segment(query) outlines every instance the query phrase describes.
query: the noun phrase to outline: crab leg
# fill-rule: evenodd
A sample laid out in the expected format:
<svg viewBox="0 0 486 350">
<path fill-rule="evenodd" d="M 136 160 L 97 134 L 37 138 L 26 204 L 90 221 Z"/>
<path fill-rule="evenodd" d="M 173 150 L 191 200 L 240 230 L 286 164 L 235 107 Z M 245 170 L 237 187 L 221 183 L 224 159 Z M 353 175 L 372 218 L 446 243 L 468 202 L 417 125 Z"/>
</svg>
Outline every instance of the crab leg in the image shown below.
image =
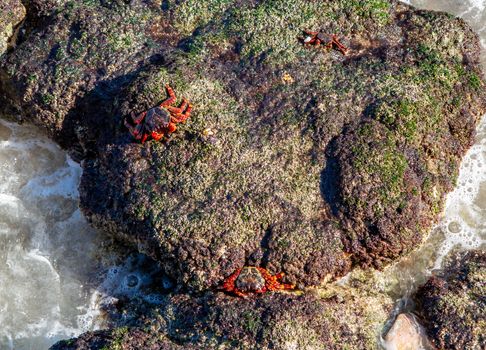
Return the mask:
<svg viewBox="0 0 486 350">
<path fill-rule="evenodd" d="M 152 132 L 151 135 L 152 139 L 156 140 L 154 141 L 159 141 L 164 135 L 164 133 L 162 133 Z"/>
<path fill-rule="evenodd" d="M 283 284 L 278 281 L 282 278 L 283 278 L 284 274 L 285 273 L 280 273 L 276 275 L 272 276 L 269 272 L 262 268 L 258 268 L 258 269 L 264 278 L 266 282 L 266 287 L 269 291 L 282 290 L 294 289 L 296 287 L 292 284 Z"/>
<path fill-rule="evenodd" d="M 189 102 L 185 99 L 183 99 L 181 105 L 178 107 L 181 109 L 181 113 L 182 112 L 187 109 L 188 103 Z"/>
<path fill-rule="evenodd" d="M 238 269 L 234 272 L 228 277 L 227 277 L 222 286 L 220 289 L 226 291 L 231 291 L 235 288 L 233 288 L 235 280 L 236 280 L 239 275 L 241 271 L 241 267 L 240 269 Z"/>
<path fill-rule="evenodd" d="M 321 44 L 321 40 L 317 38 L 318 32 L 306 30 L 305 29 L 304 34 L 307 36 L 299 39 L 304 43 L 305 46 L 310 46 L 315 45 L 319 46 Z"/>
<path fill-rule="evenodd" d="M 167 127 L 168 133 L 172 133 L 176 131 L 177 127 L 176 127 L 175 123 L 171 122 Z"/>
<path fill-rule="evenodd" d="M 295 285 L 293 284 L 280 283 L 279 281 L 283 278 L 285 274 L 282 272 L 272 277 L 275 277 L 275 281 L 277 282 L 278 289 L 282 289 L 287 290 L 296 288 L 295 287 Z"/>
<path fill-rule="evenodd" d="M 166 89 L 169 96 L 167 99 L 162 102 L 160 106 L 163 107 L 169 106 L 175 102 L 176 101 L 176 97 L 174 92 L 172 88 L 168 85 L 170 84 L 166 84 Z"/>
<path fill-rule="evenodd" d="M 172 114 L 176 115 L 180 115 L 182 112 L 182 110 L 180 108 L 176 107 L 168 106 L 170 107 L 166 107 L 168 111 Z"/>
<path fill-rule="evenodd" d="M 346 55 L 347 49 L 347 47 L 340 43 L 338 39 L 334 34 L 333 37 L 332 44 L 336 45 L 339 51 L 344 55 Z"/>
<path fill-rule="evenodd" d="M 184 112 L 181 111 L 182 107 L 180 108 L 168 109 L 171 113 L 171 117 L 174 122 L 179 122 L 177 123 L 184 122 L 189 118 L 192 109 L 192 105 L 190 104 L 187 105 L 187 100 L 186 102 L 182 104 L 187 107 Z"/>
<path fill-rule="evenodd" d="M 132 120 L 135 124 L 140 124 L 143 119 L 145 118 L 146 114 L 146 112 L 140 113 L 139 115 L 135 115 L 135 114 L 133 111 L 130 115 L 130 116 Z"/>
<path fill-rule="evenodd" d="M 142 137 L 141 133 L 142 129 L 143 128 L 141 124 L 137 124 L 135 127 L 131 125 L 125 120 L 124 124 L 135 139 L 140 140 Z"/>
</svg>

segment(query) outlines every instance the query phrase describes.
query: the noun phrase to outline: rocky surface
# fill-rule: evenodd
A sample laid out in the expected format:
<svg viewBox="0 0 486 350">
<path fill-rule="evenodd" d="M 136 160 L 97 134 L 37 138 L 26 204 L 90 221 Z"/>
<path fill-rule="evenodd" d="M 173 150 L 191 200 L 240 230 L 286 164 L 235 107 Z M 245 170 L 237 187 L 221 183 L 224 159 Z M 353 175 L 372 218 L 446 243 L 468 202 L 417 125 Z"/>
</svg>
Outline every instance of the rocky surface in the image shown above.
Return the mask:
<svg viewBox="0 0 486 350">
<path fill-rule="evenodd" d="M 476 37 L 462 21 L 443 14 L 412 10 L 404 5 L 370 2 L 366 5 L 347 6 L 347 1 L 327 3 L 272 1 L 259 4 L 247 3 L 212 14 L 187 1 L 166 10 L 175 16 L 188 6 L 208 21 L 197 25 L 174 19 L 172 26 L 180 36 L 174 51 L 167 49 L 161 62 L 148 65 L 116 95 L 110 116 L 99 117 L 99 103 L 89 115 L 105 121 L 106 129 L 94 133 L 112 132 L 85 162 L 81 191 L 82 209 L 94 225 L 132 243 L 158 260 L 180 283 L 194 290 L 202 290 L 219 285 L 224 277 L 245 264 L 260 265 L 287 275 L 287 280 L 301 287 L 318 284 L 347 272 L 355 265 L 382 267 L 419 243 L 441 210 L 445 193 L 453 188 L 461 156 L 471 144 L 476 123 L 485 109 L 485 96 L 477 62 L 479 49 Z M 164 85 L 169 82 L 180 96 L 194 103 L 194 114 L 168 142 L 135 144 L 121 124 L 130 111 L 141 112 L 165 97 Z M 307 26 L 338 33 L 351 50 L 348 55 L 304 48 L 296 38 Z M 324 17 L 317 16 L 325 6 L 328 12 Z M 284 26 L 273 25 L 281 20 Z"/>
<path fill-rule="evenodd" d="M 25 17 L 26 13 L 26 9 L 25 8 L 20 0 L 3 0 L 0 4 L 0 56 L 6 52 L 11 42 L 15 40 L 16 32 L 17 27 Z"/>
<path fill-rule="evenodd" d="M 401 313 L 396 318 L 392 326 L 384 338 L 384 344 L 387 350 L 407 350 L 430 349 L 427 337 L 426 337 L 422 328 L 417 322 L 415 317 L 411 314 L 407 313 Z"/>
<path fill-rule="evenodd" d="M 457 253 L 450 257 L 445 268 L 441 273 L 431 277 L 426 284 L 417 291 L 415 298 L 420 316 L 430 338 L 439 349 L 484 349 L 486 345 L 485 331 L 486 327 L 486 251 L 476 251 Z"/>
<path fill-rule="evenodd" d="M 146 316 L 150 314 L 150 320 L 131 322 L 131 327 L 123 327 L 112 330 L 86 333 L 78 338 L 59 342 L 50 349 L 55 350 L 108 349 L 148 349 L 321 349 L 373 349 L 383 321 L 391 310 L 392 300 L 377 293 L 362 293 L 358 296 L 353 291 L 336 289 L 325 294 L 308 293 L 301 296 L 289 294 L 269 294 L 259 298 L 240 299 L 218 293 L 211 293 L 198 297 L 193 297 L 186 295 L 171 295 L 164 300 L 162 305 L 148 313 L 145 308 L 138 311 Z"/>
<path fill-rule="evenodd" d="M 5 57 L 0 70 L 3 113 L 41 126 L 77 159 L 84 159 L 80 206 L 91 223 L 120 239 L 130 242 L 162 263 L 168 273 L 193 290 L 202 290 L 219 285 L 224 277 L 245 264 L 260 265 L 287 275 L 287 280 L 300 286 L 316 285 L 349 271 L 354 265 L 383 267 L 419 243 L 441 210 L 445 193 L 453 188 L 460 158 L 471 144 L 477 119 L 485 112 L 485 94 L 478 64 L 478 39 L 463 21 L 442 13 L 418 11 L 403 4 L 378 0 L 364 2 L 334 1 L 299 2 L 283 0 L 258 3 L 214 0 L 204 4 L 193 1 L 161 4 L 155 1 L 63 1 L 53 9 L 52 1 L 29 1 L 30 8 L 43 9 L 29 22 L 28 33 L 15 51 Z M 122 122 L 132 111 L 139 113 L 164 99 L 167 82 L 194 105 L 194 114 L 168 141 L 139 144 L 131 138 Z M 304 47 L 297 38 L 306 27 L 337 33 L 351 49 L 346 57 L 337 52 Z"/>
<path fill-rule="evenodd" d="M 477 37 L 463 21 L 443 13 L 420 11 L 395 1 L 213 0 L 206 1 L 108 0 L 30 0 L 25 2 L 29 13 L 16 49 L 3 57 L 0 66 L 0 115 L 39 125 L 83 164 L 80 207 L 93 225 L 156 259 L 178 286 L 178 292 L 206 293 L 172 295 L 166 305 L 182 311 L 164 310 L 154 314 L 148 325 L 130 325 L 130 329 L 87 334 L 60 347 L 84 348 L 90 341 L 136 348 L 135 341 L 154 342 L 153 349 L 223 346 L 228 338 L 237 347 L 286 348 L 289 333 L 301 348 L 368 348 L 371 333 L 362 333 L 387 319 L 383 311 L 377 322 L 364 322 L 368 315 L 347 298 L 329 299 L 311 296 L 273 295 L 245 301 L 211 293 L 231 273 L 244 265 L 264 266 L 272 273 L 285 272 L 286 280 L 302 288 L 323 284 L 350 271 L 355 266 L 381 268 L 417 246 L 442 209 L 445 194 L 454 186 L 461 157 L 472 143 L 476 122 L 486 110 L 486 93 L 478 62 L 479 46 Z M 141 144 L 132 139 L 122 121 L 132 112 L 139 113 L 166 99 L 166 83 L 195 106 L 191 118 L 166 141 Z M 336 34 L 350 50 L 345 57 L 337 51 L 305 47 L 298 38 L 304 29 L 316 29 Z M 253 312 L 261 322 L 246 319 L 245 312 Z M 197 316 L 207 320 L 206 325 L 194 322 Z"/>
</svg>

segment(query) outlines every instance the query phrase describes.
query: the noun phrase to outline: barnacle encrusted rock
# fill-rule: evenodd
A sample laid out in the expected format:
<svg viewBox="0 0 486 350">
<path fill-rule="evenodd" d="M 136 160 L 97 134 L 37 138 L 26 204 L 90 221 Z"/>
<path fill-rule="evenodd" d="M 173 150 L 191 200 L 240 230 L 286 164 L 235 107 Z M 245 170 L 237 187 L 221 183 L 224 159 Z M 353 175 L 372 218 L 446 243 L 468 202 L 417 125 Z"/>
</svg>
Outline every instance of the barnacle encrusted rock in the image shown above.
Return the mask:
<svg viewBox="0 0 486 350">
<path fill-rule="evenodd" d="M 10 43 L 13 39 L 16 34 L 16 29 L 17 27 L 25 17 L 26 13 L 25 8 L 20 0 L 2 0 L 0 4 L 0 57 L 8 48 Z"/>
<path fill-rule="evenodd" d="M 120 239 L 131 243 L 161 262 L 167 273 L 191 290 L 202 290 L 220 285 L 224 278 L 243 265 L 265 266 L 271 273 L 286 272 L 286 282 L 302 286 L 317 285 L 348 272 L 354 265 L 382 267 L 417 246 L 441 210 L 444 196 L 454 185 L 460 159 L 473 140 L 476 122 L 486 110 L 485 90 L 478 62 L 479 49 L 478 38 L 463 21 L 442 13 L 417 10 L 395 1 L 297 1 L 293 0 L 251 1 L 173 1 L 62 1 L 58 8 L 33 24 L 21 45 L 3 59 L 1 67 L 0 106 L 12 114 L 41 126 L 83 163 L 84 172 L 80 189 L 82 210 L 93 224 Z M 193 115 L 167 142 L 138 144 L 122 125 L 125 116 L 149 109 L 165 98 L 164 86 L 168 83 L 195 105 Z M 346 57 L 337 52 L 305 48 L 297 39 L 304 29 L 321 29 L 327 33 L 336 33 L 350 49 Z"/>
<path fill-rule="evenodd" d="M 484 349 L 486 345 L 486 337 L 485 333 L 486 325 L 486 252 L 482 250 L 473 250 L 473 251 L 457 253 L 449 257 L 445 267 L 440 273 L 430 278 L 425 285 L 418 290 L 414 298 L 417 303 L 417 309 L 420 316 L 430 338 L 438 349 Z"/>
</svg>

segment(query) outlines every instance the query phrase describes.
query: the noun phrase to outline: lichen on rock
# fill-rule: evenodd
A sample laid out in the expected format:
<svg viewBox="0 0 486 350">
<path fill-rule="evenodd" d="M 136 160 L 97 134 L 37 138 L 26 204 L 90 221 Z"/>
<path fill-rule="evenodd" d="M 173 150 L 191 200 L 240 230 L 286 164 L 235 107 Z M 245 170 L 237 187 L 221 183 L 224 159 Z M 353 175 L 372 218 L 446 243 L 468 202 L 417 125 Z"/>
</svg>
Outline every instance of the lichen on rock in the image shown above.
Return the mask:
<svg viewBox="0 0 486 350">
<path fill-rule="evenodd" d="M 14 39 L 16 35 L 16 31 L 18 26 L 22 21 L 25 17 L 26 13 L 25 7 L 20 0 L 3 0 L 0 4 L 0 56 L 5 53 L 11 44 Z"/>
<path fill-rule="evenodd" d="M 392 300 L 379 293 L 355 293 L 344 290 L 336 290 L 325 297 L 310 293 L 300 296 L 288 294 L 268 294 L 260 298 L 241 299 L 218 293 L 210 293 L 197 297 L 185 295 L 170 295 L 157 307 L 151 311 L 152 318 L 129 327 L 121 327 L 111 330 L 86 333 L 78 338 L 59 342 L 50 349 L 55 350 L 80 350 L 94 346 L 116 349 L 116 345 L 123 349 L 158 349 L 284 349 L 371 349 L 376 348 L 376 340 L 383 323 L 392 307 Z"/>
<path fill-rule="evenodd" d="M 218 285 L 230 272 L 248 263 L 265 266 L 275 273 L 285 271 L 288 280 L 301 286 L 316 285 L 349 271 L 355 265 L 383 267 L 418 244 L 441 210 L 444 196 L 453 187 L 461 156 L 470 145 L 477 120 L 486 107 L 479 68 L 477 38 L 462 21 L 443 14 L 415 10 L 403 4 L 375 0 L 366 2 L 333 1 L 297 2 L 282 0 L 258 3 L 217 1 L 211 7 L 191 1 L 161 4 L 132 1 L 66 1 L 29 27 L 29 34 L 19 47 L 2 61 L 2 97 L 5 107 L 21 117 L 43 127 L 78 159 L 84 159 L 84 172 L 81 188 L 81 207 L 90 222 L 123 240 L 131 242 L 166 266 L 167 272 L 192 289 L 201 290 Z M 132 112 L 140 113 L 165 98 L 164 85 L 169 83 L 195 106 L 192 116 L 167 142 L 135 144 L 123 126 L 123 119 Z M 297 38 L 308 27 L 338 34 L 350 49 L 349 54 L 305 48 Z"/>
<path fill-rule="evenodd" d="M 370 344 L 358 328 L 330 331 L 335 314 L 353 318 L 353 303 L 333 309 L 328 301 L 274 295 L 239 303 L 212 293 L 230 273 L 245 265 L 263 266 L 273 274 L 285 272 L 285 282 L 296 284 L 300 290 L 325 284 L 351 271 L 355 266 L 383 268 L 418 245 L 440 213 L 446 193 L 454 187 L 460 160 L 473 141 L 475 126 L 486 109 L 485 84 L 480 71 L 478 38 L 464 22 L 444 13 L 421 11 L 393 0 L 339 1 L 242 0 L 178 1 L 64 0 L 54 6 L 51 0 L 35 0 L 29 6 L 43 10 L 26 23 L 26 33 L 16 49 L 2 57 L 0 68 L 0 112 L 39 125 L 83 164 L 80 206 L 90 223 L 156 259 L 168 275 L 176 280 L 180 292 L 207 293 L 207 297 L 180 295 L 169 304 L 190 306 L 187 313 L 210 309 L 200 317 L 212 317 L 216 328 L 203 328 L 178 318 L 186 332 L 160 339 L 160 348 L 177 348 L 178 337 L 215 337 L 219 343 L 230 330 L 218 322 L 220 313 L 236 328 L 234 339 L 260 339 L 263 345 L 295 333 L 299 346 L 320 347 L 324 344 L 344 344 L 340 337 L 347 333 L 356 344 Z M 147 110 L 166 98 L 165 84 L 173 86 L 180 102 L 183 97 L 194 105 L 192 116 L 164 141 L 140 144 L 133 139 L 124 126 L 126 116 Z M 336 34 L 349 49 L 346 57 L 337 51 L 305 47 L 299 39 L 307 28 Z M 245 311 L 258 313 L 267 323 L 252 322 L 249 330 L 241 326 Z M 311 304 L 318 308 L 312 319 L 307 316 Z M 99 333 L 113 343 L 116 334 Z M 304 333 L 295 325 L 310 322 Z"/>
<path fill-rule="evenodd" d="M 485 332 L 486 322 L 485 314 L 486 304 L 484 297 L 486 293 L 486 252 L 479 250 L 455 253 L 448 257 L 443 270 L 430 278 L 416 293 L 414 298 L 417 303 L 417 310 L 430 338 L 437 347 L 443 349 L 484 349 L 486 342 Z"/>
</svg>

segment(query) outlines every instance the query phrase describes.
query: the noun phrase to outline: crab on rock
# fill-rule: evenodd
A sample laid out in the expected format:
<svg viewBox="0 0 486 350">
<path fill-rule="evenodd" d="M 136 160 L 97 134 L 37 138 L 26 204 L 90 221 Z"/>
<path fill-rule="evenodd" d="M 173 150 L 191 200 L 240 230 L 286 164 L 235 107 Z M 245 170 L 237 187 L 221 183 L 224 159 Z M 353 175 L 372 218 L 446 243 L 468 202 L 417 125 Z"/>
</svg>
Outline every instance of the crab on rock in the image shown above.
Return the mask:
<svg viewBox="0 0 486 350">
<path fill-rule="evenodd" d="M 278 281 L 284 276 L 284 273 L 280 273 L 272 276 L 265 268 L 250 266 L 245 266 L 245 267 L 238 269 L 228 277 L 226 279 L 223 283 L 221 290 L 231 293 L 241 297 L 246 297 L 250 294 L 260 294 L 268 291 L 285 290 L 290 290 L 296 287 L 292 284 L 283 284 Z"/>
<path fill-rule="evenodd" d="M 305 46 L 314 46 L 318 47 L 322 45 L 329 50 L 334 48 L 341 52 L 345 56 L 348 48 L 341 43 L 336 35 L 332 34 L 332 35 L 319 32 L 310 31 L 306 30 L 304 32 L 307 37 L 299 39 L 304 43 Z"/>
<path fill-rule="evenodd" d="M 157 141 L 166 136 L 172 133 L 176 130 L 176 123 L 183 123 L 188 118 L 189 118 L 192 107 L 187 100 L 183 99 L 181 104 L 179 107 L 171 106 L 176 100 L 175 94 L 172 88 L 168 85 L 165 86 L 169 97 L 159 105 L 137 115 L 133 111 L 130 115 L 133 125 L 125 119 L 125 125 L 133 137 L 143 143 L 150 137 Z"/>
</svg>

